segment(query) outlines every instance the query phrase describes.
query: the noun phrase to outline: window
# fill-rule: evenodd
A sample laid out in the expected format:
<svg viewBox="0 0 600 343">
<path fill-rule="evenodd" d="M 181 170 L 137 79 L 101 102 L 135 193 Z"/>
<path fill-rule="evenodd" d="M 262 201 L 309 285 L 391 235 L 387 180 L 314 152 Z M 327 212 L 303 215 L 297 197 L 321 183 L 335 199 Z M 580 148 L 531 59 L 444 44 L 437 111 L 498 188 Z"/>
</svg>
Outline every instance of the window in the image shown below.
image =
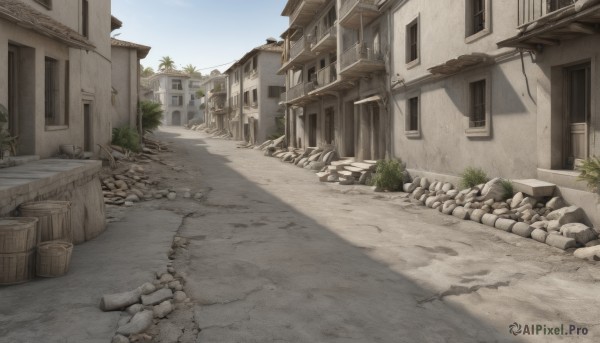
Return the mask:
<svg viewBox="0 0 600 343">
<path fill-rule="evenodd" d="M 488 75 L 483 77 L 475 77 L 467 80 L 467 111 L 468 123 L 466 131 L 468 137 L 488 137 L 491 133 L 491 87 L 490 76 Z"/>
<path fill-rule="evenodd" d="M 201 87 L 201 82 L 199 81 L 190 81 L 189 83 L 189 87 L 192 88 L 196 89 Z"/>
<path fill-rule="evenodd" d="M 409 64 L 409 68 L 418 64 L 419 64 L 419 17 L 416 17 L 406 28 L 406 63 Z"/>
<path fill-rule="evenodd" d="M 35 1 L 48 9 L 52 9 L 52 1 L 50 0 L 35 0 Z"/>
<path fill-rule="evenodd" d="M 466 0 L 465 38 L 465 42 L 470 43 L 490 33 L 491 31 L 490 27 L 491 17 L 491 0 Z"/>
<path fill-rule="evenodd" d="M 61 124 L 59 114 L 59 98 L 58 61 L 47 56 L 45 59 L 45 126 L 59 125 Z"/>
<path fill-rule="evenodd" d="M 82 35 L 86 37 L 87 38 L 89 38 L 89 5 L 88 0 L 82 0 Z"/>
<path fill-rule="evenodd" d="M 279 98 L 281 94 L 285 92 L 285 87 L 277 86 L 269 86 L 268 89 L 268 97 L 271 98 Z"/>
<path fill-rule="evenodd" d="M 180 96 L 172 96 L 171 99 L 171 105 L 174 106 L 182 106 L 183 104 L 183 96 L 179 95 Z"/>
<path fill-rule="evenodd" d="M 316 68 L 317 67 L 313 66 L 312 67 L 308 69 L 307 73 L 308 75 L 308 80 L 306 81 L 311 82 L 316 81 Z"/>
<path fill-rule="evenodd" d="M 172 82 L 172 89 L 175 90 L 182 90 L 182 81 L 179 79 L 173 79 Z"/>
<path fill-rule="evenodd" d="M 240 78 L 239 75 L 239 70 L 237 70 L 233 73 L 234 75 L 234 81 L 233 83 L 235 84 L 239 83 Z"/>
<path fill-rule="evenodd" d="M 572 5 L 575 1 L 576 0 L 547 0 L 547 13 L 553 12 L 562 8 Z"/>
<path fill-rule="evenodd" d="M 249 92 L 250 91 L 245 91 L 243 96 L 244 98 L 243 97 L 244 106 L 248 106 L 250 105 Z"/>
<path fill-rule="evenodd" d="M 252 92 L 252 105 L 253 107 L 257 107 L 258 105 L 258 91 L 257 89 L 253 89 Z"/>
<path fill-rule="evenodd" d="M 407 102 L 406 119 L 405 131 L 408 136 L 419 136 L 420 132 L 420 96 L 415 96 L 410 98 L 409 98 Z"/>
</svg>

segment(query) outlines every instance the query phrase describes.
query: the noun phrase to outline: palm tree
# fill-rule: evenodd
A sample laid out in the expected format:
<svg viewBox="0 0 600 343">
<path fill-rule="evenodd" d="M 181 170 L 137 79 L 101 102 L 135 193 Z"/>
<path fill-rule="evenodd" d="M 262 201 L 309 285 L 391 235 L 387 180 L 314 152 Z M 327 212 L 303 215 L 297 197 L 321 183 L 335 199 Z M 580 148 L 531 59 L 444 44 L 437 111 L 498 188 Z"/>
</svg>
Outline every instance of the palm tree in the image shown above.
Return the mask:
<svg viewBox="0 0 600 343">
<path fill-rule="evenodd" d="M 174 70 L 175 68 L 175 63 L 173 59 L 169 56 L 165 56 L 161 58 L 158 68 L 161 71 L 170 70 Z"/>
<path fill-rule="evenodd" d="M 141 76 L 144 77 L 149 77 L 153 75 L 155 73 L 152 67 L 144 67 L 141 65 L 140 64 L 141 68 Z"/>
<path fill-rule="evenodd" d="M 184 72 L 191 75 L 195 75 L 200 74 L 196 67 L 190 64 L 187 64 L 183 69 Z"/>
<path fill-rule="evenodd" d="M 159 127 L 161 124 L 163 116 L 163 112 L 161 104 L 156 102 L 150 101 L 141 101 L 140 104 L 140 108 L 142 115 L 141 121 L 142 125 L 142 129 L 144 133 L 150 133 Z"/>
</svg>

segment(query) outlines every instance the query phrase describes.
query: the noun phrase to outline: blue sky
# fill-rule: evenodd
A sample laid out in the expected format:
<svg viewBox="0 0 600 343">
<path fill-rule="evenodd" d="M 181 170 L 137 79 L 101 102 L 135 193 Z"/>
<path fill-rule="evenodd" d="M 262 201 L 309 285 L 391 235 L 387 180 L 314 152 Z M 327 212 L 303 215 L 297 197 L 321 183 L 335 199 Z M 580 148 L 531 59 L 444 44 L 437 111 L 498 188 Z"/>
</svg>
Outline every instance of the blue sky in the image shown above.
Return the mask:
<svg viewBox="0 0 600 343">
<path fill-rule="evenodd" d="M 137 43 L 152 46 L 151 52 L 141 63 L 145 66 L 150 66 L 156 70 L 161 57 L 168 55 L 174 60 L 178 68 L 191 64 L 200 69 L 214 66 L 233 61 L 240 58 L 251 49 L 264 43 L 267 37 L 280 38 L 281 33 L 287 28 L 288 18 L 280 16 L 287 0 L 112 0 L 112 14 L 123 22 L 123 28 L 114 31 L 113 35 L 120 33 L 116 38 Z M 230 66 L 226 65 L 216 68 L 222 71 Z M 211 70 L 202 70 L 203 75 Z"/>
</svg>

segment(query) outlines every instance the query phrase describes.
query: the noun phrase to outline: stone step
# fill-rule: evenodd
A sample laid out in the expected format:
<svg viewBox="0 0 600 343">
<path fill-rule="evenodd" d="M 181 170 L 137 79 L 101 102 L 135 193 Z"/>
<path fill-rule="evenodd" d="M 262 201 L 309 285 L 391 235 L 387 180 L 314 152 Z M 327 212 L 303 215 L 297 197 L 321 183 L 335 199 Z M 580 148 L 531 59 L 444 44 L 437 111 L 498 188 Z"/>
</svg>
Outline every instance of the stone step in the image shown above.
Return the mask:
<svg viewBox="0 0 600 343">
<path fill-rule="evenodd" d="M 515 192 L 521 192 L 530 196 L 537 197 L 548 197 L 553 196 L 555 191 L 556 185 L 551 183 L 535 179 L 523 179 L 521 180 L 512 180 L 513 187 Z"/>
</svg>

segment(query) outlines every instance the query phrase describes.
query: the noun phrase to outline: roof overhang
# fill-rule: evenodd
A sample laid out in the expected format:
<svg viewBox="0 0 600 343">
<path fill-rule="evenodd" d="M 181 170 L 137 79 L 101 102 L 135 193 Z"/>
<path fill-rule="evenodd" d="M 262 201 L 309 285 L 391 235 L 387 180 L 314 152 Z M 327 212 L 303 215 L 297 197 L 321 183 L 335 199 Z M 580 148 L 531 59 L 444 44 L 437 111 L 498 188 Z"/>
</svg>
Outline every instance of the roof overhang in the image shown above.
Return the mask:
<svg viewBox="0 0 600 343">
<path fill-rule="evenodd" d="M 87 50 L 92 50 L 96 48 L 87 38 L 65 25 L 19 1 L 13 0 L 2 0 L 0 3 L 0 18 L 14 23 L 19 26 L 33 31 L 59 41 L 71 47 Z"/>
<path fill-rule="evenodd" d="M 598 26 L 600 23 L 600 0 L 589 0 L 585 1 L 579 0 L 575 4 L 549 14 L 521 27 L 522 32 L 515 36 L 497 43 L 498 47 L 510 47 L 521 48 L 531 50 L 539 50 L 545 46 L 558 45 L 560 41 L 574 39 L 583 36 L 600 33 Z"/>
<path fill-rule="evenodd" d="M 458 73 L 468 68 L 474 67 L 491 61 L 491 59 L 488 55 L 480 53 L 474 53 L 467 55 L 462 55 L 456 58 L 452 59 L 428 69 L 431 74 L 438 75 L 450 75 Z"/>
<path fill-rule="evenodd" d="M 137 50 L 138 55 L 138 59 L 144 59 L 149 53 L 151 49 L 151 47 L 139 44 L 126 41 L 120 40 L 113 38 L 111 38 L 111 46 L 116 47 L 121 47 L 126 48 L 133 49 Z"/>
<path fill-rule="evenodd" d="M 356 105 L 365 104 L 365 103 L 381 101 L 382 99 L 383 98 L 379 95 L 375 95 L 355 102 L 353 103 Z"/>
<path fill-rule="evenodd" d="M 119 19 L 111 15 L 111 32 L 113 31 L 121 28 L 123 24 Z"/>
</svg>

